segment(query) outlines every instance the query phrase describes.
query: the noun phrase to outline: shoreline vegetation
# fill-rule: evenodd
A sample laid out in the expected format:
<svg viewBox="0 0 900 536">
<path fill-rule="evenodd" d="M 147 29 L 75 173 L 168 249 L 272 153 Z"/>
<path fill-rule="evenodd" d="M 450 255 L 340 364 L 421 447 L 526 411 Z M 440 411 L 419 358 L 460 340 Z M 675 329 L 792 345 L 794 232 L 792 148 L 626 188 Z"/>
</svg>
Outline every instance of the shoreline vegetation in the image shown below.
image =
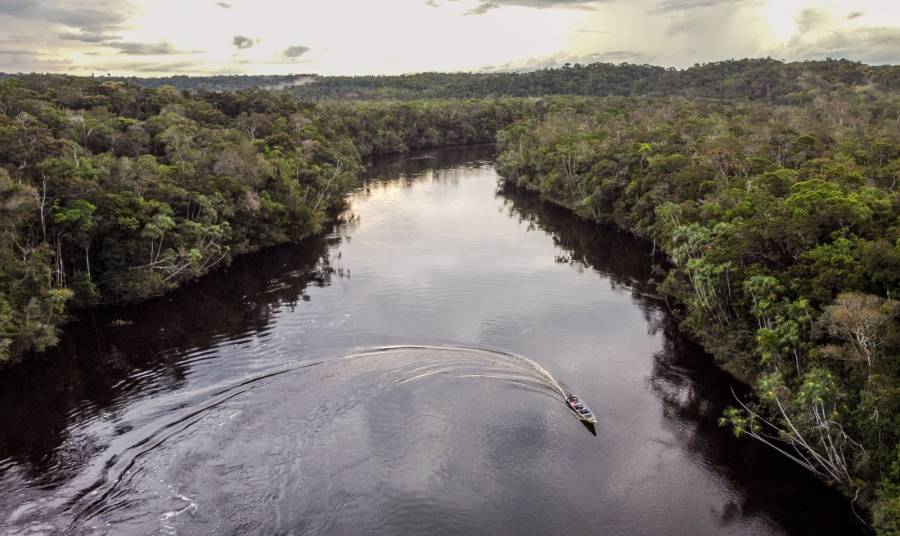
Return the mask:
<svg viewBox="0 0 900 536">
<path fill-rule="evenodd" d="M 838 488 L 867 509 L 874 504 L 874 523 L 884 535 L 900 531 L 900 399 L 898 395 L 900 319 L 900 194 L 896 190 L 900 160 L 900 124 L 896 102 L 831 100 L 832 108 L 764 105 L 752 102 L 701 101 L 681 98 L 575 98 L 560 101 L 544 117 L 530 117 L 501 132 L 498 170 L 508 183 L 534 192 L 588 220 L 612 225 L 649 240 L 667 256 L 671 264 L 658 290 L 672 299 L 682 328 L 716 358 L 719 364 L 754 386 L 755 401 L 739 400 L 723 415 L 720 423 L 766 444 Z"/>
<path fill-rule="evenodd" d="M 658 289 L 672 300 L 683 329 L 702 344 L 722 366 L 754 385 L 755 401 L 739 401 L 722 416 L 722 425 L 770 445 L 838 488 L 868 512 L 880 534 L 900 533 L 900 218 L 900 68 L 836 61 L 786 63 L 762 59 L 713 63 L 682 70 L 623 64 L 578 65 L 519 74 L 425 74 L 394 77 L 315 77 L 298 85 L 273 77 L 225 77 L 150 79 L 87 78 L 56 75 L 6 75 L 0 78 L 0 364 L 22 360 L 57 343 L 58 330 L 74 309 L 101 304 L 131 303 L 158 296 L 231 261 L 237 255 L 317 234 L 357 182 L 365 157 L 423 148 L 499 142 L 498 170 L 506 182 L 534 192 L 588 220 L 611 224 L 652 242 L 672 263 Z"/>
<path fill-rule="evenodd" d="M 122 83 L 56 75 L 31 75 L 0 81 L 0 365 L 17 361 L 57 344 L 59 330 L 73 309 L 97 305 L 133 303 L 158 296 L 231 261 L 235 256 L 286 242 L 296 242 L 321 231 L 324 223 L 343 206 L 346 193 L 357 184 L 364 157 L 430 147 L 495 142 L 497 130 L 519 118 L 533 105 L 525 99 L 417 102 L 413 103 L 308 104 L 287 95 L 253 89 L 237 93 L 182 92 L 169 87 L 149 90 Z"/>
</svg>

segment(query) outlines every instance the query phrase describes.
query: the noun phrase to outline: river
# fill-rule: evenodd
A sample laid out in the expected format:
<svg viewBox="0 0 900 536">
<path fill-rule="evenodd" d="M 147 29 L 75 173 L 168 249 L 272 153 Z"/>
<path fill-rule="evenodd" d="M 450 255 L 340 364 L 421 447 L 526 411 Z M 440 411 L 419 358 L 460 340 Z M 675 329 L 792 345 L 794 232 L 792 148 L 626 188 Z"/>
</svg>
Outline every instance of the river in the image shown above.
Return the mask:
<svg viewBox="0 0 900 536">
<path fill-rule="evenodd" d="M 501 188 L 492 163 L 492 147 L 442 150 L 376 161 L 362 187 L 350 196 L 348 211 L 326 235 L 236 259 L 234 264 L 165 297 L 132 307 L 93 309 L 68 326 L 57 350 L 0 375 L 0 533 L 12 534 L 366 534 L 844 535 L 864 533 L 847 500 L 770 450 L 717 426 L 717 418 L 742 387 L 714 366 L 710 357 L 677 334 L 664 301 L 653 295 L 653 279 L 660 277 L 646 245 L 616 231 L 583 222 L 524 193 Z M 579 394 L 598 414 L 596 430 L 587 429 L 564 404 L 553 381 Z"/>
</svg>

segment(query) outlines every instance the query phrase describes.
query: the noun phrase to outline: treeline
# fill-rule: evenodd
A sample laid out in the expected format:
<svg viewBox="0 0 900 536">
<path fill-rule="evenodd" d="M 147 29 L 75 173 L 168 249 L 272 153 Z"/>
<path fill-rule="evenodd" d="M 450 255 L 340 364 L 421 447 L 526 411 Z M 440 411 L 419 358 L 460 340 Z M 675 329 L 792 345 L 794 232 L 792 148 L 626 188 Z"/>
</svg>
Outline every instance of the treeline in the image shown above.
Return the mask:
<svg viewBox="0 0 900 536">
<path fill-rule="evenodd" d="M 394 99 L 518 97 L 557 95 L 605 96 L 677 96 L 722 99 L 749 99 L 780 103 L 805 103 L 822 94 L 845 93 L 863 90 L 869 92 L 894 92 L 900 89 L 900 66 L 870 66 L 846 60 L 811 61 L 786 63 L 766 58 L 733 60 L 698 65 L 685 69 L 666 68 L 648 65 L 598 63 L 569 65 L 523 73 L 426 73 L 396 76 L 319 77 L 309 84 L 287 90 L 306 100 L 335 99 Z"/>
<path fill-rule="evenodd" d="M 533 115 L 546 107 L 546 102 L 530 99 L 475 99 L 469 100 L 435 100 L 427 101 L 343 102 L 325 103 L 319 106 L 319 118 L 329 131 L 348 136 L 363 156 L 404 152 L 413 149 L 424 149 L 444 146 L 494 143 L 499 130 L 526 116 Z"/>
<path fill-rule="evenodd" d="M 177 76 L 158 78 L 111 78 L 149 88 L 169 86 L 184 90 L 234 91 L 258 88 L 284 91 L 307 101 L 334 100 L 400 100 L 521 97 L 537 97 L 553 95 L 610 96 L 678 96 L 723 99 L 747 99 L 786 104 L 802 104 L 824 95 L 862 93 L 865 97 L 900 91 L 900 67 L 891 65 L 875 66 L 844 60 L 785 62 L 766 58 L 733 60 L 696 65 L 685 70 L 648 65 L 599 63 L 568 65 L 529 72 L 481 73 L 424 73 L 395 76 L 319 76 L 315 75 Z"/>
<path fill-rule="evenodd" d="M 98 76 L 97 80 L 117 81 L 152 89 L 163 87 L 173 87 L 180 90 L 193 91 L 211 91 L 216 92 L 229 91 L 233 92 L 251 89 L 281 90 L 314 82 L 320 76 L 309 74 L 292 74 L 290 75 L 219 75 L 201 76 L 175 75 L 164 77 L 138 77 Z"/>
<path fill-rule="evenodd" d="M 900 532 L 900 194 L 900 105 L 896 100 L 865 103 L 838 101 L 814 106 L 792 107 L 673 98 L 555 99 L 547 115 L 525 119 L 500 133 L 499 170 L 508 182 L 532 190 L 588 219 L 613 224 L 650 240 L 672 263 L 659 289 L 678 304 L 682 325 L 728 368 L 755 385 L 756 402 L 738 401 L 723 417 L 723 425 L 767 443 L 865 505 L 874 505 L 874 522 L 884 535 Z"/>
<path fill-rule="evenodd" d="M 205 76 L 175 75 L 160 77 L 115 76 L 108 73 L 96 73 L 88 78 L 99 83 L 106 82 L 120 82 L 149 89 L 157 89 L 163 87 L 170 87 L 180 90 L 195 92 L 195 91 L 232 92 L 253 89 L 280 90 L 297 85 L 307 84 L 320 77 L 314 74 L 264 75 L 209 75 Z M 20 78 L 27 75 L 23 73 L 0 73 L 0 81 L 11 78 Z"/>
<path fill-rule="evenodd" d="M 320 107 L 258 89 L 232 93 L 182 92 L 170 87 L 147 89 L 117 82 L 63 76 L 31 75 L 0 81 L 0 364 L 56 344 L 58 330 L 72 307 L 136 301 L 161 294 L 228 262 L 236 255 L 280 243 L 299 240 L 319 231 L 329 215 L 342 205 L 345 193 L 356 183 L 362 156 L 438 145 L 492 141 L 498 129 L 521 117 L 528 102 L 385 103 Z"/>
</svg>

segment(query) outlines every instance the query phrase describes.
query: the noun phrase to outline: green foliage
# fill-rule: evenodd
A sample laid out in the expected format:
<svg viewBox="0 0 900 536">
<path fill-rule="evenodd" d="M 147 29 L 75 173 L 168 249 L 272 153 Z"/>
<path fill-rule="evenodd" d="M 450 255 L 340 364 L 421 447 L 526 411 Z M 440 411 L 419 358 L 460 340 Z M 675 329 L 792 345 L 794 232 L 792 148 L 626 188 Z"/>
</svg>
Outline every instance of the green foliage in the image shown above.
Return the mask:
<svg viewBox="0 0 900 536">
<path fill-rule="evenodd" d="M 10 359 L 11 355 L 10 353 L 12 344 L 17 333 L 13 311 L 11 306 L 4 297 L 0 294 L 0 363 L 4 363 Z"/>
<path fill-rule="evenodd" d="M 400 102 L 329 103 L 322 106 L 319 119 L 329 125 L 330 130 L 350 138 L 363 156 L 403 152 L 414 149 L 453 145 L 469 145 L 495 142 L 498 130 L 514 122 L 536 108 L 535 103 L 522 99 L 506 99 L 502 100 L 443 100 Z"/>
<path fill-rule="evenodd" d="M 500 142 L 498 168 L 508 182 L 536 192 L 586 218 L 615 225 L 653 241 L 672 263 L 661 289 L 681 305 L 682 325 L 721 361 L 754 383 L 758 401 L 727 410 L 720 422 L 768 444 L 873 507 L 875 524 L 888 535 L 900 520 L 897 446 L 900 442 L 900 334 L 897 297 L 900 292 L 900 129 L 896 96 L 900 78 L 895 66 L 872 67 L 842 60 L 794 63 L 763 59 L 719 62 L 678 70 L 641 65 L 579 64 L 527 73 L 455 74 L 429 73 L 396 77 L 182 77 L 124 82 L 49 75 L 0 77 L 0 364 L 51 346 L 70 307 L 142 299 L 163 293 L 230 261 L 235 255 L 319 233 L 355 182 L 363 156 L 456 144 Z"/>
<path fill-rule="evenodd" d="M 890 470 L 882 482 L 878 495 L 880 500 L 876 503 L 873 514 L 874 526 L 879 534 L 889 535 L 900 534 L 900 445 L 898 445 L 892 453 L 894 457 L 890 466 Z"/>
<path fill-rule="evenodd" d="M 524 100 L 305 104 L 292 97 L 252 88 L 237 93 L 181 92 L 167 86 L 145 89 L 115 81 L 48 75 L 32 75 L 0 80 L 0 363 L 55 345 L 59 327 L 72 307 L 136 301 L 159 295 L 228 262 L 236 255 L 317 234 L 329 218 L 344 205 L 344 194 L 356 184 L 363 156 L 445 145 L 493 142 L 499 130 L 538 108 L 536 102 Z"/>
<path fill-rule="evenodd" d="M 900 151 L 900 124 L 882 115 L 882 102 L 833 94 L 829 101 L 812 101 L 799 106 L 766 106 L 755 103 L 663 98 L 552 99 L 547 113 L 530 116 L 500 133 L 498 166 L 505 179 L 596 221 L 610 222 L 655 242 L 672 264 L 660 289 L 681 305 L 682 325 L 716 357 L 755 386 L 756 399 L 724 412 L 720 424 L 766 443 L 874 509 L 875 522 L 887 535 L 898 526 L 900 484 L 880 484 L 890 472 L 900 438 L 900 269 L 900 193 L 896 189 L 895 161 Z"/>
<path fill-rule="evenodd" d="M 723 61 L 697 65 L 684 69 L 675 69 L 649 65 L 599 63 L 575 64 L 523 73 L 424 73 L 395 76 L 332 76 L 303 75 L 171 77 L 143 79 L 139 78 L 117 79 L 151 88 L 170 86 L 192 91 L 236 91 L 258 88 L 282 91 L 311 102 L 326 99 L 405 100 L 459 98 L 536 97 L 551 95 L 616 96 L 675 96 L 726 99 L 748 99 L 787 104 L 803 104 L 813 102 L 823 92 L 840 91 L 864 95 L 875 92 L 896 90 L 900 84 L 900 69 L 891 65 L 871 66 L 845 60 L 829 60 L 786 63 L 768 58 Z M 861 153 L 870 158 L 887 158 L 891 152 L 875 148 Z M 809 146 L 795 149 L 807 150 Z"/>
</svg>

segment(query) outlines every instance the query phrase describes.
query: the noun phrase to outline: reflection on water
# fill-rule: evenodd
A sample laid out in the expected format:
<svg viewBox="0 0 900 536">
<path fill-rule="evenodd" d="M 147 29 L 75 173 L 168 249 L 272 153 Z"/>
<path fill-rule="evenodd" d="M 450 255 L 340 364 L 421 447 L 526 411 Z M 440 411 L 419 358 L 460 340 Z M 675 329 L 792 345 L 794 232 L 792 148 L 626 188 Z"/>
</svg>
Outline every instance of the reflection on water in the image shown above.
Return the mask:
<svg viewBox="0 0 900 536">
<path fill-rule="evenodd" d="M 660 269 L 649 260 L 648 245 L 643 243 L 645 255 L 609 254 L 609 252 L 625 252 L 635 247 L 635 239 L 617 231 L 588 223 L 573 217 L 560 207 L 541 201 L 537 196 L 502 185 L 498 193 L 516 213 L 548 234 L 563 252 L 558 260 L 576 268 L 589 267 L 609 278 L 611 284 L 629 289 L 636 305 L 643 311 L 649 332 L 662 335 L 662 348 L 654 353 L 648 384 L 661 405 L 664 427 L 682 450 L 719 475 L 734 488 L 735 494 L 720 506 L 712 508 L 711 513 L 723 528 L 741 523 L 742 519 L 760 516 L 771 517 L 787 534 L 848 534 L 865 533 L 846 501 L 811 478 L 787 460 L 775 455 L 768 449 L 747 440 L 739 440 L 717 423 L 725 407 L 734 404 L 732 389 L 743 396 L 748 390 L 715 365 L 711 357 L 681 335 L 662 298 L 656 295 L 653 285 Z"/>
<path fill-rule="evenodd" d="M 730 398 L 731 381 L 706 355 L 678 335 L 664 303 L 653 295 L 654 266 L 646 245 L 615 231 L 583 222 L 527 194 L 498 187 L 490 147 L 441 151 L 376 161 L 344 217 L 327 236 L 237 259 L 233 265 L 171 295 L 136 307 L 100 309 L 81 316 L 50 355 L 3 374 L 0 385 L 0 532 L 19 532 L 235 534 L 320 533 L 831 534 L 860 533 L 846 501 L 765 448 L 734 438 L 715 423 Z M 586 400 L 598 415 L 597 437 L 586 432 L 542 376 L 507 354 L 530 358 Z M 406 346 L 388 351 L 367 353 L 373 347 Z"/>
</svg>

